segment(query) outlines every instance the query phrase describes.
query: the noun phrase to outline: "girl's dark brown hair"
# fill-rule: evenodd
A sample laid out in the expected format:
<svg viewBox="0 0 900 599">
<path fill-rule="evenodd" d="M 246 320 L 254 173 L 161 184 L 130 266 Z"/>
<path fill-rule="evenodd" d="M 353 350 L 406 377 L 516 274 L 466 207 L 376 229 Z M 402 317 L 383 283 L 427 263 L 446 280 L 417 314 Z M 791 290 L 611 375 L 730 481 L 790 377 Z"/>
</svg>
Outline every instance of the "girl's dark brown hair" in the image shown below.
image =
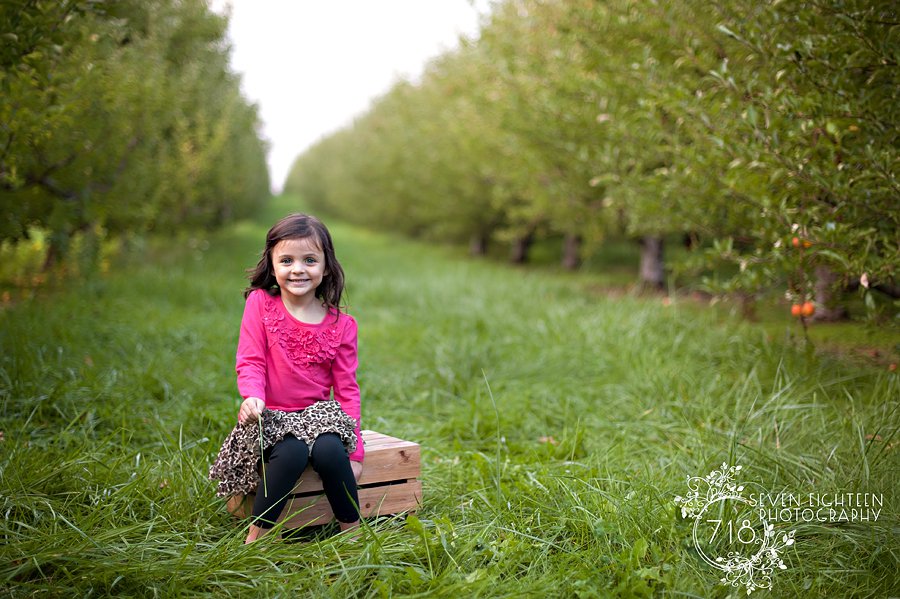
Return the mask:
<svg viewBox="0 0 900 599">
<path fill-rule="evenodd" d="M 248 269 L 250 284 L 244 291 L 245 300 L 254 289 L 263 289 L 274 297 L 280 293 L 276 280 L 272 264 L 272 250 L 282 240 L 312 238 L 325 256 L 325 274 L 320 285 L 315 292 L 315 297 L 321 299 L 327 308 L 339 311 L 344 288 L 344 272 L 336 257 L 333 242 L 329 232 L 323 223 L 315 217 L 306 214 L 296 213 L 282 218 L 267 232 L 265 248 L 256 268 Z"/>
</svg>

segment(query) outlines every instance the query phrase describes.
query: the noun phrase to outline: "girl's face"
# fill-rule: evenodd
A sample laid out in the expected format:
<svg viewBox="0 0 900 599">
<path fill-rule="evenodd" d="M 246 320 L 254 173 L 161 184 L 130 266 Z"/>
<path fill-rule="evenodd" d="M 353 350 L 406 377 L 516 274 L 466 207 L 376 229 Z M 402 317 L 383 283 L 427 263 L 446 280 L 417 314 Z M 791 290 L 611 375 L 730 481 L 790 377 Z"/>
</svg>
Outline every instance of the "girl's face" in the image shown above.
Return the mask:
<svg viewBox="0 0 900 599">
<path fill-rule="evenodd" d="M 284 239 L 273 247 L 271 255 L 273 271 L 282 296 L 285 300 L 294 301 L 301 299 L 310 300 L 315 297 L 315 291 L 321 283 L 323 278 L 327 273 L 324 254 L 316 242 L 314 238 Z"/>
</svg>

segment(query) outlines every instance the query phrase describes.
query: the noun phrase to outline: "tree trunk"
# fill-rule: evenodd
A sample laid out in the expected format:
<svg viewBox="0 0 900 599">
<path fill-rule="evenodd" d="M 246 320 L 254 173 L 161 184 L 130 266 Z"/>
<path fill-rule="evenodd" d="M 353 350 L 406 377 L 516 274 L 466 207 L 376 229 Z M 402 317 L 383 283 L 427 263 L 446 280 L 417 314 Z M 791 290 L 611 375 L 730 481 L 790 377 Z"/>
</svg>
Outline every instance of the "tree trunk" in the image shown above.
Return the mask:
<svg viewBox="0 0 900 599">
<path fill-rule="evenodd" d="M 695 232 L 685 232 L 682 238 L 682 242 L 685 248 L 690 251 L 693 251 L 697 249 L 699 245 L 699 235 Z"/>
<path fill-rule="evenodd" d="M 513 245 L 510 257 L 510 261 L 515 264 L 525 264 L 528 260 L 528 255 L 531 245 L 533 244 L 534 236 L 533 232 L 529 232 L 515 241 Z"/>
<path fill-rule="evenodd" d="M 58 264 L 60 255 L 61 253 L 57 244 L 52 241 L 47 245 L 47 251 L 41 270 L 42 273 L 47 273 Z"/>
<path fill-rule="evenodd" d="M 570 270 L 575 270 L 581 265 L 581 253 L 582 239 L 580 235 L 572 234 L 567 234 L 564 239 L 563 254 L 561 263 L 563 268 Z"/>
<path fill-rule="evenodd" d="M 57 266 L 62 263 L 67 254 L 71 239 L 71 234 L 67 231 L 51 231 L 47 240 L 47 252 L 41 270 L 42 273 L 46 273 Z"/>
<path fill-rule="evenodd" d="M 664 243 L 662 236 L 646 236 L 641 239 L 640 278 L 640 283 L 643 287 L 658 290 L 664 289 L 665 280 L 663 254 Z"/>
<path fill-rule="evenodd" d="M 736 295 L 737 301 L 744 319 L 755 322 L 757 320 L 756 307 L 756 298 L 754 294 L 746 292 L 738 292 Z"/>
<path fill-rule="evenodd" d="M 487 251 L 487 247 L 488 243 L 487 236 L 479 233 L 471 235 L 469 247 L 469 251 L 472 256 L 484 256 Z"/>
<path fill-rule="evenodd" d="M 816 278 L 814 286 L 816 310 L 812 319 L 816 321 L 832 322 L 846 319 L 848 315 L 846 308 L 837 303 L 838 301 L 835 296 L 835 292 L 838 280 L 837 276 L 829 267 L 822 265 L 815 267 L 815 276 Z"/>
</svg>

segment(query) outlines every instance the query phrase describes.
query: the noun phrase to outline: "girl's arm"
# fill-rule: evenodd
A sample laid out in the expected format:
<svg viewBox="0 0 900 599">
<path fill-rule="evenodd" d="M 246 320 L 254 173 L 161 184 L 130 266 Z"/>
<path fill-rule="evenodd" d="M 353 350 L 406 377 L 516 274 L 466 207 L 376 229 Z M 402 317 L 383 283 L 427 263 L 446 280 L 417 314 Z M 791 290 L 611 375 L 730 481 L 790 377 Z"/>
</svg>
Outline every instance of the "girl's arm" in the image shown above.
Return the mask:
<svg viewBox="0 0 900 599">
<path fill-rule="evenodd" d="M 245 400 L 239 413 L 239 420 L 249 399 L 255 399 L 247 407 L 249 411 L 244 416 L 260 412 L 265 406 L 266 394 L 266 335 L 265 326 L 261 315 L 263 298 L 259 295 L 266 292 L 255 290 L 247 299 L 242 319 L 236 357 L 237 384 L 239 392 Z"/>
<path fill-rule="evenodd" d="M 334 397 L 346 414 L 357 421 L 356 433 L 357 437 L 357 449 L 348 457 L 351 461 L 362 462 L 364 457 L 364 450 L 360 427 L 361 417 L 360 392 L 356 376 L 356 372 L 358 364 L 357 345 L 357 325 L 354 319 L 348 315 L 342 313 L 341 318 L 347 318 L 347 323 L 344 328 L 342 339 L 332 366 Z"/>
</svg>

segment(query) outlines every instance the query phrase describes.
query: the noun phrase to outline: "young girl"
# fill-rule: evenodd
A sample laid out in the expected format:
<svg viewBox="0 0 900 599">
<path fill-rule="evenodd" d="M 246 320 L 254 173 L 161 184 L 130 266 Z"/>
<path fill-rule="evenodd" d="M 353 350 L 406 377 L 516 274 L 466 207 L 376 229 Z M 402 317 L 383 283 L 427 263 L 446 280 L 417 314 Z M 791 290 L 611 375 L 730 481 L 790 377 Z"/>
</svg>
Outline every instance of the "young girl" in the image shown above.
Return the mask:
<svg viewBox="0 0 900 599">
<path fill-rule="evenodd" d="M 345 274 L 336 258 L 330 233 L 316 217 L 295 213 L 279 221 L 268 232 L 263 255 L 250 277 L 237 351 L 236 365 L 238 389 L 243 399 L 238 414 L 238 424 L 226 439 L 210 473 L 210 478 L 219 480 L 217 495 L 226 496 L 256 492 L 247 544 L 273 528 L 295 484 L 309 462 L 322 479 L 325 494 L 343 531 L 359 524 L 357 482 L 361 473 L 364 451 L 360 431 L 360 393 L 356 378 L 357 360 L 357 322 L 340 309 Z M 260 438 L 260 417 L 262 421 L 262 442 Z M 261 485 L 260 467 L 265 478 Z"/>
</svg>

